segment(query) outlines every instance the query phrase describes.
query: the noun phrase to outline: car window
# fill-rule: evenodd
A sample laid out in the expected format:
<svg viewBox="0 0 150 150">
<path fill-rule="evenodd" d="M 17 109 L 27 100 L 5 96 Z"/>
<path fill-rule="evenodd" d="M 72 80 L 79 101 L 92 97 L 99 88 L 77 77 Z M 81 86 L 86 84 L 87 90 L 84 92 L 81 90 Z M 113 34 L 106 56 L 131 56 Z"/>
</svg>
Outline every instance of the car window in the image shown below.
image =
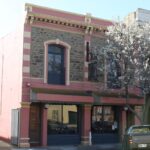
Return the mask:
<svg viewBox="0 0 150 150">
<path fill-rule="evenodd" d="M 136 127 L 132 128 L 133 129 L 129 132 L 132 133 L 136 134 L 141 133 L 150 133 L 150 127 Z"/>
</svg>

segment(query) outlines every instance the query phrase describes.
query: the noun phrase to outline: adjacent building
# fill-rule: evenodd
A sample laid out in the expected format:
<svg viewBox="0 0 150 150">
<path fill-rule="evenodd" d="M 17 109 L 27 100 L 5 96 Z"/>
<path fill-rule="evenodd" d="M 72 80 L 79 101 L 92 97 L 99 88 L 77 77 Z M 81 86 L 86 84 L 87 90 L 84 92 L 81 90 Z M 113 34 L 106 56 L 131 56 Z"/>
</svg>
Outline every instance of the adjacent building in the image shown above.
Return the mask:
<svg viewBox="0 0 150 150">
<path fill-rule="evenodd" d="M 106 43 L 105 33 L 108 26 L 112 25 L 111 21 L 93 17 L 89 14 L 83 15 L 43 7 L 30 4 L 26 4 L 26 16 L 24 25 L 19 30 L 0 39 L 0 88 L 0 137 L 9 140 L 13 143 L 21 147 L 28 147 L 34 145 L 48 146 L 51 145 L 88 144 L 91 142 L 94 144 L 109 143 L 115 143 L 120 141 L 125 129 L 129 125 L 139 123 L 136 117 L 130 111 L 125 109 L 126 101 L 123 88 L 120 85 L 114 86 L 110 84 L 116 80 L 110 70 L 113 66 L 110 58 L 108 61 L 104 58 L 101 59 L 102 65 L 110 63 L 109 71 L 107 67 L 99 76 L 101 82 L 96 81 L 96 71 L 90 63 L 91 51 L 96 49 L 100 50 Z M 130 87 L 130 100 L 128 103 L 140 114 L 144 99 L 140 97 L 140 90 Z"/>
<path fill-rule="evenodd" d="M 136 22 L 140 24 L 147 23 L 149 23 L 150 21 L 150 10 L 142 9 L 143 8 L 139 8 L 134 12 L 130 13 L 124 18 L 124 22 L 129 25 L 130 25 Z"/>
</svg>

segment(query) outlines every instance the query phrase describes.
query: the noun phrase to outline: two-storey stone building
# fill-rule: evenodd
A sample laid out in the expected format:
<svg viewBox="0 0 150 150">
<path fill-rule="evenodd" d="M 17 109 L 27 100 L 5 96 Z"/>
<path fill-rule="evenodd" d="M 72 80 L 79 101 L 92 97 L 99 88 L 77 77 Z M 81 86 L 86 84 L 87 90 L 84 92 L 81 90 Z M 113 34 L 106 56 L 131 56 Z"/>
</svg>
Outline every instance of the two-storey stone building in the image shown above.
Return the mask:
<svg viewBox="0 0 150 150">
<path fill-rule="evenodd" d="M 89 62 L 90 58 L 90 51 L 97 49 L 101 50 L 106 42 L 105 33 L 108 27 L 113 22 L 93 17 L 89 14 L 83 15 L 47 8 L 30 4 L 26 4 L 26 16 L 24 26 L 18 32 L 8 35 L 0 40 L 1 52 L 1 56 L 0 68 L 2 71 L 0 77 L 1 84 L 0 97 L 0 122 L 1 126 L 0 131 L 0 138 L 11 139 L 13 143 L 21 147 L 28 147 L 31 145 L 40 145 L 44 146 L 51 145 L 78 144 L 89 144 L 91 141 L 93 144 L 110 143 L 119 142 L 127 124 L 134 124 L 138 122 L 136 118 L 129 111 L 124 109 L 126 103 L 123 89 L 112 89 L 107 87 L 108 73 L 111 71 L 106 68 L 99 76 L 101 81 L 100 83 L 93 81 L 93 76 L 89 70 L 95 74 L 95 70 L 92 70 Z M 140 111 L 140 107 L 143 103 L 143 99 L 138 98 L 138 90 L 130 88 L 131 95 L 129 103 L 136 111 Z M 105 65 L 106 60 L 102 57 L 102 65 Z"/>
</svg>

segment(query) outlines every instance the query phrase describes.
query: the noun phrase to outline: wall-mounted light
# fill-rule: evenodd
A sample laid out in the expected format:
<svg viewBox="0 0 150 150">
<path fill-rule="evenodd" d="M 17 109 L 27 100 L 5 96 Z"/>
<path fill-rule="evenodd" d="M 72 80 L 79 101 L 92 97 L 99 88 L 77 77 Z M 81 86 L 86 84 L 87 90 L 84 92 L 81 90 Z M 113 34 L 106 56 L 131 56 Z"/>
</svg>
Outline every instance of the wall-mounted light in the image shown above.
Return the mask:
<svg viewBox="0 0 150 150">
<path fill-rule="evenodd" d="M 49 105 L 50 104 L 45 104 L 44 107 L 46 109 L 48 109 Z"/>
<path fill-rule="evenodd" d="M 127 105 L 126 107 L 125 105 L 124 110 L 127 111 L 128 109 Z"/>
<path fill-rule="evenodd" d="M 26 86 L 27 85 L 29 88 L 31 85 L 31 83 L 27 82 Z"/>
</svg>

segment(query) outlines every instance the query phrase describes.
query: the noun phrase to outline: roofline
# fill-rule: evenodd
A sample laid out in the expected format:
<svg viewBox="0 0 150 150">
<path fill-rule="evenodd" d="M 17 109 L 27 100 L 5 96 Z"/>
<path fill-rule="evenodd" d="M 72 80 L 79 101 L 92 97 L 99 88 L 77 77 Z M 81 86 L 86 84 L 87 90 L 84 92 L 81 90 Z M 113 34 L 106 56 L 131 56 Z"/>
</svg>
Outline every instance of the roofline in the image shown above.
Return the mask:
<svg viewBox="0 0 150 150">
<path fill-rule="evenodd" d="M 56 9 L 44 6 L 40 6 L 35 4 L 29 3 L 25 3 L 25 7 L 29 6 L 33 7 L 31 6 L 45 9 L 50 10 L 61 12 L 73 15 L 82 16 L 80 17 L 85 17 L 87 13 L 85 15 L 83 14 L 76 13 L 68 11 L 60 10 L 61 9 Z M 108 19 L 105 19 L 97 17 L 91 15 L 91 18 L 103 21 L 114 22 Z"/>
</svg>

